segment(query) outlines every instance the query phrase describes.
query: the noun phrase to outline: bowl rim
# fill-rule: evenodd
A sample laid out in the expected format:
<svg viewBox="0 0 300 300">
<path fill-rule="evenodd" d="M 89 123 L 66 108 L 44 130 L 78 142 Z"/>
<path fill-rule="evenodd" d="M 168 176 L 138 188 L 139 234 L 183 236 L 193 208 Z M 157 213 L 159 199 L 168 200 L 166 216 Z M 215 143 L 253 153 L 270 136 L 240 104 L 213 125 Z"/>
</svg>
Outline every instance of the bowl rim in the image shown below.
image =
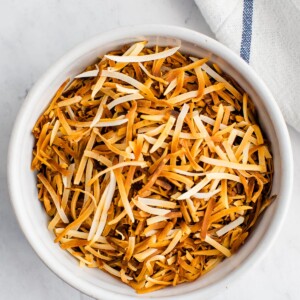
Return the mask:
<svg viewBox="0 0 300 300">
<path fill-rule="evenodd" d="M 279 206 L 274 214 L 267 230 L 256 248 L 244 262 L 229 274 L 216 282 L 204 287 L 175 297 L 180 300 L 189 296 L 205 296 L 214 294 L 228 283 L 233 281 L 261 261 L 274 243 L 282 226 L 287 213 L 290 201 L 293 181 L 293 162 L 291 142 L 285 121 L 277 104 L 270 91 L 254 70 L 235 53 L 219 42 L 203 34 L 187 28 L 177 26 L 156 24 L 145 24 L 116 28 L 97 35 L 82 42 L 64 55 L 44 73 L 31 89 L 22 106 L 15 121 L 10 140 L 8 152 L 7 167 L 8 186 L 11 201 L 20 226 L 29 243 L 40 258 L 53 272 L 70 285 L 88 295 L 104 299 L 115 297 L 112 299 L 133 299 L 142 297 L 114 293 L 101 287 L 97 287 L 77 277 L 69 271 L 65 270 L 47 254 L 47 249 L 32 234 L 30 220 L 26 219 L 21 208 L 19 193 L 14 184 L 17 165 L 13 158 L 19 146 L 18 139 L 22 131 L 22 125 L 24 121 L 24 116 L 28 110 L 32 98 L 47 88 L 48 83 L 62 70 L 78 57 L 92 49 L 100 43 L 140 36 L 167 36 L 192 42 L 200 47 L 206 47 L 216 55 L 221 57 L 232 65 L 240 72 L 247 75 L 247 79 L 261 98 L 268 111 L 278 139 L 280 153 L 286 153 L 281 158 L 281 164 L 285 166 L 282 170 L 281 183 L 282 188 L 281 193 L 284 197 L 285 201 L 278 201 Z M 172 296 L 162 296 L 161 299 L 172 299 Z"/>
</svg>

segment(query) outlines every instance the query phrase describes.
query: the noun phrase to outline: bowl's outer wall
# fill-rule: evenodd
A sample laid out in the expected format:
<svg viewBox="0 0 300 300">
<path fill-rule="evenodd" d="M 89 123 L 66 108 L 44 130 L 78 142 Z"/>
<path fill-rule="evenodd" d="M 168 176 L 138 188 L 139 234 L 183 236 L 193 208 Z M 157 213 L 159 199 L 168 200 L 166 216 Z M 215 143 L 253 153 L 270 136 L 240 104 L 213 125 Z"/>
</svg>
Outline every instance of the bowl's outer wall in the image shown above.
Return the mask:
<svg viewBox="0 0 300 300">
<path fill-rule="evenodd" d="M 194 282 L 162 290 L 151 294 L 151 298 L 168 298 L 172 299 L 186 298 L 188 294 L 206 297 L 215 294 L 217 289 L 223 288 L 230 282 L 232 278 L 237 277 L 258 261 L 271 245 L 279 230 L 287 210 L 292 182 L 292 159 L 291 148 L 287 129 L 281 114 L 272 96 L 258 77 L 241 59 L 219 43 L 203 35 L 187 29 L 168 26 L 147 25 L 120 29 L 99 36 L 80 45 L 65 56 L 46 73 L 30 92 L 20 112 L 14 128 L 10 145 L 8 175 L 11 198 L 20 224 L 27 238 L 36 252 L 47 265 L 64 280 L 76 288 L 96 298 L 107 299 L 113 295 L 113 299 L 132 299 L 136 297 L 149 297 L 149 295 L 137 296 L 133 290 L 107 274 L 96 269 L 78 268 L 77 262 L 66 252 L 61 250 L 59 246 L 53 243 L 53 235 L 47 229 L 48 219 L 41 204 L 37 199 L 36 178 L 30 167 L 34 139 L 31 133 L 34 123 L 46 107 L 55 92 L 65 79 L 74 76 L 79 73 L 88 65 L 94 62 L 97 56 L 102 55 L 127 43 L 147 39 L 151 44 L 168 45 L 176 45 L 181 42 L 181 50 L 194 56 L 202 57 L 209 56 L 211 61 L 218 63 L 223 70 L 237 80 L 253 100 L 258 110 L 261 124 L 271 144 L 274 160 L 274 181 L 272 193 L 278 195 L 276 202 L 269 208 L 260 221 L 255 231 L 238 253 L 226 260 L 208 274 Z"/>
</svg>

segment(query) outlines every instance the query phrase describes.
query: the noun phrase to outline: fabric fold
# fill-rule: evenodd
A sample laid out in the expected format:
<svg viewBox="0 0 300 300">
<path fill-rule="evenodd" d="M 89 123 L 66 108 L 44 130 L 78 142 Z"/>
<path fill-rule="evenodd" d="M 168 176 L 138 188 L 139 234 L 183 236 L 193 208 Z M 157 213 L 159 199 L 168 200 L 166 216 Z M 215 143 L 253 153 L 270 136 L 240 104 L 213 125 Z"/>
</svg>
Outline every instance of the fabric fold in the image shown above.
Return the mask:
<svg viewBox="0 0 300 300">
<path fill-rule="evenodd" d="M 283 114 L 287 123 L 300 132 L 300 101 L 299 97 L 300 93 L 299 77 L 300 71 L 300 2 L 293 0 L 282 1 L 260 0 L 195 0 L 196 3 L 205 19 L 218 40 L 230 48 L 252 66 L 265 82 L 271 91 Z"/>
</svg>

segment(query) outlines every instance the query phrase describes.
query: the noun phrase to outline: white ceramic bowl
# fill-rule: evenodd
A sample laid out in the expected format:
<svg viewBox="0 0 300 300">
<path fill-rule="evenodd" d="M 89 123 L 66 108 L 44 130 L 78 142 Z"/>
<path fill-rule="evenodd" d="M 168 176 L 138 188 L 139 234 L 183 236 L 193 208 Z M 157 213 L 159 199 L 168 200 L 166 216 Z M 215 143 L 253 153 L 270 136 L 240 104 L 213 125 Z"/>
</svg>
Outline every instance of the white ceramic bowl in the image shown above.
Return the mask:
<svg viewBox="0 0 300 300">
<path fill-rule="evenodd" d="M 18 115 L 12 135 L 9 149 L 8 164 L 8 180 L 11 199 L 22 230 L 35 251 L 48 267 L 65 281 L 82 292 L 99 299 L 132 299 L 136 298 L 177 299 L 204 299 L 213 295 L 223 289 L 235 279 L 243 276 L 246 270 L 258 263 L 270 248 L 279 231 L 287 212 L 292 186 L 293 167 L 291 146 L 287 128 L 281 113 L 273 97 L 263 82 L 249 66 L 239 57 L 220 43 L 202 34 L 184 28 L 162 25 L 144 25 L 117 29 L 97 36 L 84 42 L 68 53 L 62 58 L 37 82 L 28 95 Z M 253 233 L 238 253 L 227 259 L 206 275 L 193 282 L 167 288 L 148 295 L 139 296 L 129 287 L 99 269 L 79 268 L 77 261 L 53 242 L 53 234 L 47 230 L 47 217 L 42 206 L 37 197 L 36 178 L 30 167 L 34 139 L 31 133 L 34 124 L 39 116 L 47 106 L 52 96 L 64 80 L 77 74 L 94 61 L 97 56 L 119 47 L 124 44 L 146 39 L 152 44 L 167 45 L 176 44 L 179 39 L 182 44 L 181 50 L 194 56 L 210 56 L 212 62 L 217 62 L 222 69 L 236 79 L 253 100 L 259 113 L 261 124 L 271 143 L 274 160 L 274 181 L 272 193 L 278 195 L 277 200 L 266 212 Z"/>
</svg>

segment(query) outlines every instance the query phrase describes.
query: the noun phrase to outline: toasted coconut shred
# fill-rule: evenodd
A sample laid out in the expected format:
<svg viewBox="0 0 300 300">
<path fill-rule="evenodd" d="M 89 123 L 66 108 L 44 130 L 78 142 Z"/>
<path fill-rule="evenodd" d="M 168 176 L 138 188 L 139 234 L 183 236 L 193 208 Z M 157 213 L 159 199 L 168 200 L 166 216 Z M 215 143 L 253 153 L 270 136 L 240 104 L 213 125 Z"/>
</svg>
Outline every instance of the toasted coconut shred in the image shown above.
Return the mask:
<svg viewBox="0 0 300 300">
<path fill-rule="evenodd" d="M 245 241 L 260 215 L 275 197 L 270 195 L 273 172 L 273 162 L 270 148 L 256 119 L 257 114 L 251 99 L 234 80 L 206 58 L 189 57 L 179 51 L 179 47 L 146 47 L 147 42 L 140 42 L 109 53 L 84 70 L 71 81 L 64 82 L 45 111 L 32 129 L 36 139 L 33 151 L 32 169 L 37 171 L 38 196 L 50 219 L 48 228 L 54 232 L 55 242 L 77 259 L 80 266 L 98 268 L 119 279 L 140 293 L 145 293 L 186 282 L 192 281 L 205 274 L 227 257 L 235 253 Z"/>
</svg>

